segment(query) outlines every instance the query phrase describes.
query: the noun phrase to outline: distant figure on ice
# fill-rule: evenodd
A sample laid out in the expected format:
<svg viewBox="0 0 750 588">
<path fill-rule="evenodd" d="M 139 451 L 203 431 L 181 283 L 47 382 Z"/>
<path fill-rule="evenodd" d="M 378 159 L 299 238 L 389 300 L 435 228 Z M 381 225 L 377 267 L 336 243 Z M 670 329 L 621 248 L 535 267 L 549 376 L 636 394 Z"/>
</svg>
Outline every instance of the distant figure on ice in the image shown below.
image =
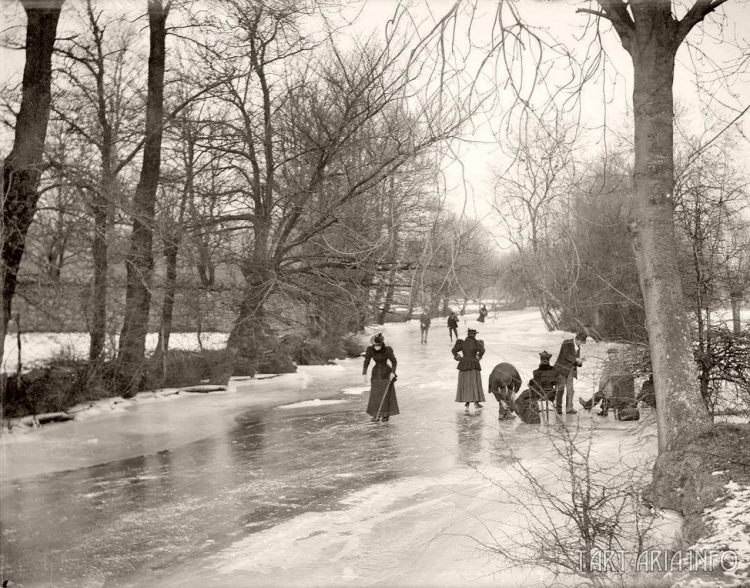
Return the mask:
<svg viewBox="0 0 750 588">
<path fill-rule="evenodd" d="M 451 312 L 451 313 L 447 320 L 448 330 L 449 328 L 449 335 L 452 343 L 454 334 L 457 341 L 459 340 L 457 330 L 459 321 L 457 316 L 455 312 Z"/>
<path fill-rule="evenodd" d="M 488 315 L 488 312 L 485 305 L 483 304 L 482 304 L 479 310 L 479 314 L 478 321 L 484 323 L 485 319 Z"/>
<path fill-rule="evenodd" d="M 515 418 L 513 413 L 515 412 L 513 397 L 519 390 L 521 386 L 521 378 L 516 368 L 513 365 L 503 362 L 496 365 L 489 376 L 488 385 L 488 391 L 493 394 L 499 404 L 499 420 L 510 419 Z"/>
<path fill-rule="evenodd" d="M 557 414 L 562 414 L 562 405 L 563 395 L 566 395 L 566 414 L 574 414 L 577 412 L 573 407 L 574 379 L 577 379 L 577 368 L 582 366 L 582 360 L 580 356 L 581 349 L 580 345 L 585 343 L 588 335 L 583 331 L 579 331 L 573 339 L 567 339 L 562 342 L 554 367 L 559 374 L 559 381 L 556 395 L 555 406 Z"/>
<path fill-rule="evenodd" d="M 363 369 L 363 380 L 367 383 L 367 371 L 370 361 L 374 361 L 370 382 L 370 392 L 367 409 L 367 413 L 371 416 L 372 423 L 380 420 L 387 422 L 390 416 L 399 414 L 399 409 L 396 394 L 395 386 L 397 361 L 391 347 L 385 346 L 383 334 L 379 333 L 370 338 L 371 345 L 366 348 Z"/>
<path fill-rule="evenodd" d="M 598 391 L 587 401 L 579 400 L 584 409 L 588 411 L 601 402 L 601 410 L 597 415 L 606 417 L 610 408 L 619 409 L 634 405 L 635 401 L 634 386 L 634 377 L 622 363 L 618 356 L 619 350 L 613 347 L 607 350 L 607 357 L 599 381 Z"/>
<path fill-rule="evenodd" d="M 472 401 L 477 409 L 483 408 L 480 402 L 485 402 L 481 378 L 481 368 L 480 361 L 485 352 L 484 342 L 475 338 L 477 330 L 469 328 L 465 340 L 458 339 L 452 349 L 454 359 L 459 362 L 457 368 L 459 372 L 457 389 L 456 402 L 463 402 L 467 410 Z"/>
<path fill-rule="evenodd" d="M 420 323 L 421 343 L 427 343 L 427 337 L 431 322 L 429 315 L 423 311 L 421 314 L 419 319 Z"/>
</svg>

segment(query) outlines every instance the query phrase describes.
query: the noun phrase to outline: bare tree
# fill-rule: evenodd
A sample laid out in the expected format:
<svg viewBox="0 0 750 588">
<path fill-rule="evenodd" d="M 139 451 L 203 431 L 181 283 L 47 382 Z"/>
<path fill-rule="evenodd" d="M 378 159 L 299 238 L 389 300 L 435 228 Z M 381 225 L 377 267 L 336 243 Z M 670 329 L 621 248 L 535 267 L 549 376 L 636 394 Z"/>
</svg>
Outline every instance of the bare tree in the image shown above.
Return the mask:
<svg viewBox="0 0 750 588">
<path fill-rule="evenodd" d="M 674 112 L 673 89 L 675 57 L 678 49 L 692 29 L 726 0 L 696 0 L 681 19 L 675 18 L 670 1 L 634 1 L 626 4 L 620 0 L 600 0 L 598 16 L 610 22 L 633 62 L 634 78 L 633 96 L 635 157 L 634 174 L 635 210 L 630 226 L 643 296 L 657 393 L 657 419 L 660 452 L 671 448 L 687 435 L 693 434 L 711 423 L 699 392 L 693 359 L 690 317 L 682 292 L 674 228 Z"/>
<path fill-rule="evenodd" d="M 237 230 L 244 227 L 245 251 L 239 262 L 246 285 L 237 320 L 227 345 L 247 361 L 259 361 L 261 368 L 270 369 L 264 357 L 279 360 L 275 369 L 290 369 L 270 327 L 267 309 L 271 297 L 296 276 L 361 267 L 361 255 L 322 253 L 319 241 L 339 224 L 348 206 L 387 192 L 389 178 L 397 176 L 419 155 L 450 135 L 471 110 L 438 113 L 437 96 L 415 86 L 421 70 L 405 67 L 411 60 L 409 44 L 391 37 L 386 47 L 370 42 L 344 53 L 334 43 L 301 34 L 301 20 L 312 17 L 311 6 L 303 2 L 272 6 L 229 0 L 218 5 L 225 10 L 232 30 L 222 32 L 223 44 L 205 45 L 206 59 L 215 79 L 224 81 L 214 99 L 222 105 L 222 129 L 216 145 L 233 179 L 235 213 L 215 219 L 225 223 L 234 220 Z M 319 57 L 309 55 L 312 47 L 318 47 Z M 422 121 L 414 111 L 421 108 Z M 387 234 L 395 235 L 396 224 Z"/>
<path fill-rule="evenodd" d="M 24 252 L 26 235 L 35 213 L 39 196 L 37 189 L 42 171 L 42 159 L 49 117 L 51 96 L 51 63 L 58 21 L 64 0 L 21 0 L 27 19 L 25 51 L 26 59 L 23 76 L 21 105 L 15 124 L 15 135 L 12 149 L 3 162 L 3 174 L 0 189 L 2 196 L 3 217 L 0 233 L 2 244 L 2 257 L 0 271 L 3 283 L 3 318 L 0 330 L 0 358 L 4 350 L 4 341 L 11 314 L 12 301 L 15 291 L 18 271 Z"/>
<path fill-rule="evenodd" d="M 90 0 L 75 14 L 86 26 L 83 32 L 72 35 L 57 49 L 63 59 L 58 72 L 58 92 L 62 98 L 54 111 L 61 124 L 70 129 L 73 140 L 83 144 L 82 151 L 87 154 L 76 164 L 61 161 L 53 162 L 72 184 L 76 185 L 89 202 L 93 224 L 90 238 L 93 269 L 92 279 L 89 360 L 96 363 L 104 348 L 107 326 L 107 297 L 109 277 L 108 236 L 121 190 L 121 173 L 131 163 L 142 147 L 142 135 L 136 136 L 136 125 L 142 122 L 142 102 L 135 88 L 142 69 L 132 62 L 134 33 L 119 17 L 109 17 Z"/>
<path fill-rule="evenodd" d="M 496 172 L 494 208 L 505 228 L 507 237 L 519 252 L 525 287 L 530 298 L 536 301 L 545 324 L 550 330 L 561 329 L 560 313 L 565 305 L 554 290 L 561 269 L 572 265 L 560 256 L 567 257 L 568 248 L 559 244 L 566 239 L 564 233 L 571 225 L 565 221 L 570 217 L 568 195 L 576 179 L 574 151 L 578 132 L 577 125 L 566 122 L 558 112 L 550 122 L 535 119 L 523 125 L 516 141 L 510 142 L 516 149 L 512 163 L 508 168 Z M 572 288 L 571 280 L 565 280 L 565 288 Z"/>
<path fill-rule="evenodd" d="M 133 222 L 130 249 L 126 259 L 127 281 L 124 319 L 119 342 L 118 359 L 127 388 L 126 395 L 131 396 L 137 392 L 142 377 L 151 297 L 150 286 L 153 268 L 153 227 L 157 187 L 159 181 L 163 127 L 164 78 L 166 54 L 166 21 L 172 1 L 148 0 L 148 11 L 150 42 L 145 137 L 142 168 L 132 205 Z"/>
<path fill-rule="evenodd" d="M 721 278 L 725 269 L 725 242 L 732 218 L 737 218 L 746 202 L 745 185 L 736 172 L 731 161 L 730 137 L 726 136 L 707 149 L 702 149 L 699 155 L 687 160 L 688 166 L 678 174 L 675 193 L 675 213 L 679 232 L 678 237 L 686 242 L 684 270 L 686 295 L 697 326 L 697 343 L 696 356 L 699 372 L 700 389 L 703 400 L 708 404 L 711 373 L 713 368 L 711 355 L 714 311 L 726 302 Z"/>
<path fill-rule="evenodd" d="M 750 230 L 745 222 L 732 222 L 728 227 L 723 249 L 724 259 L 720 274 L 720 278 L 729 295 L 732 314 L 733 333 L 738 336 L 742 330 L 741 321 L 741 306 L 750 291 Z"/>
</svg>

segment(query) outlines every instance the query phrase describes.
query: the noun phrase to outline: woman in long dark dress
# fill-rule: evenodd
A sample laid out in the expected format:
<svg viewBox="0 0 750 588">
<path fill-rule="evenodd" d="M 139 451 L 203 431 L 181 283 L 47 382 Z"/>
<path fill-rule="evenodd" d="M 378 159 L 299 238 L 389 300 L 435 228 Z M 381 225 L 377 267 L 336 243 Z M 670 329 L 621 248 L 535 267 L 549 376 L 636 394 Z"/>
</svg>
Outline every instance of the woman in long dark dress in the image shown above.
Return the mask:
<svg viewBox="0 0 750 588">
<path fill-rule="evenodd" d="M 366 348 L 362 375 L 366 378 L 367 371 L 370 361 L 374 361 L 374 366 L 371 373 L 369 399 L 366 413 L 372 417 L 371 421 L 375 422 L 379 419 L 384 422 L 388 421 L 390 416 L 399 414 L 399 410 L 394 383 L 396 376 L 397 361 L 391 347 L 385 345 L 383 335 L 379 333 L 370 339 L 371 345 Z"/>
<path fill-rule="evenodd" d="M 466 409 L 473 401 L 477 409 L 482 408 L 481 402 L 485 402 L 481 378 L 481 368 L 480 361 L 485 351 L 484 342 L 475 338 L 477 331 L 473 329 L 469 329 L 465 340 L 458 339 L 452 350 L 454 358 L 459 362 L 457 368 L 459 372 L 457 389 L 456 402 L 464 402 Z"/>
</svg>

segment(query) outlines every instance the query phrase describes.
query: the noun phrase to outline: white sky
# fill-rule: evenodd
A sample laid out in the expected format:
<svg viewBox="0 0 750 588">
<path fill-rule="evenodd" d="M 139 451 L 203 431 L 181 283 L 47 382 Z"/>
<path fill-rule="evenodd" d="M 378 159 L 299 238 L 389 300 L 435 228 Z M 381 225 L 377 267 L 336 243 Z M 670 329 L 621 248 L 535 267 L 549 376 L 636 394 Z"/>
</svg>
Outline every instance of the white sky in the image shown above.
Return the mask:
<svg viewBox="0 0 750 588">
<path fill-rule="evenodd" d="M 708 140 L 731 119 L 750 104 L 750 64 L 728 80 L 712 73 L 705 73 L 700 80 L 704 90 L 697 92 L 696 68 L 708 72 L 718 66 L 734 66 L 744 57 L 737 47 L 745 47 L 745 59 L 750 60 L 750 5 L 746 0 L 730 0 L 692 31 L 687 40 L 700 50 L 696 53 L 683 44 L 678 55 L 674 86 L 675 108 L 681 112 L 683 128 Z M 481 218 L 490 215 L 486 224 L 491 225 L 492 177 L 494 168 L 501 168 L 508 159 L 499 147 L 499 141 L 507 143 L 507 137 L 499 130 L 510 101 L 510 93 L 501 93 L 493 111 L 475 119 L 464 135 L 464 141 L 455 143 L 443 169 L 449 200 L 457 211 Z M 586 83 L 580 99 L 580 110 L 575 112 L 582 125 L 590 129 L 586 151 L 592 155 L 602 150 L 605 140 L 609 146 L 617 142 L 614 133 L 624 133 L 628 138 L 632 128 L 632 61 L 605 22 L 602 38 L 607 57 L 607 81 L 603 82 L 600 75 Z M 596 49 L 591 43 L 592 33 L 583 34 L 591 16 L 576 13 L 576 9 L 591 6 L 584 0 L 519 0 L 514 3 L 526 22 L 557 39 L 582 60 L 591 59 Z M 382 31 L 386 23 L 393 15 L 397 3 L 391 0 L 366 0 L 352 3 L 352 10 L 362 11 L 352 30 L 366 34 L 372 31 Z M 496 0 L 479 0 L 470 35 L 473 45 L 479 46 L 488 41 L 497 4 Z M 430 20 L 446 13 L 454 3 L 450 0 L 415 0 L 409 3 L 416 22 L 428 27 Z M 737 162 L 750 160 L 750 112 L 740 122 L 746 139 L 737 145 Z M 468 36 L 460 25 L 468 23 L 466 16 L 459 18 L 455 45 L 461 52 L 467 52 Z M 466 61 L 471 69 L 487 52 L 475 47 Z M 485 84 L 501 85 L 506 76 L 503 67 L 487 70 L 497 75 L 497 80 L 485 80 Z M 673 2 L 678 19 L 686 13 L 688 2 Z M 564 65 L 557 71 L 560 81 L 569 74 Z M 547 77 L 546 83 L 558 82 Z"/>
<path fill-rule="evenodd" d="M 456 142 L 444 165 L 444 182 L 453 206 L 471 216 L 483 216 L 489 213 L 492 196 L 492 167 L 502 165 L 505 158 L 498 146 L 498 139 L 507 143 L 499 130 L 504 112 L 508 109 L 510 94 L 501 92 L 492 112 L 476 118 L 461 142 Z M 675 101 L 678 108 L 686 110 L 685 125 L 693 133 L 702 133 L 708 127 L 721 128 L 714 115 L 727 120 L 750 104 L 750 74 L 746 71 L 731 78 L 727 89 L 726 80 L 714 75 L 703 76 L 705 90 L 700 97 L 696 91 L 691 54 L 684 45 L 680 50 L 675 81 Z M 601 129 L 605 124 L 610 130 L 621 131 L 628 126 L 632 87 L 632 66 L 629 57 L 610 30 L 602 36 L 607 52 L 607 72 L 611 79 L 604 84 L 599 80 L 588 81 L 580 101 L 580 120 L 586 127 Z M 688 39 L 718 65 L 730 64 L 741 57 L 735 45 L 750 47 L 750 3 L 746 0 L 731 0 L 710 16 L 703 28 L 694 29 Z M 590 33 L 582 39 L 589 16 L 575 13 L 577 8 L 590 5 L 586 1 L 566 0 L 549 1 L 519 0 L 513 4 L 528 23 L 553 36 L 579 57 L 592 53 Z M 489 40 L 497 0 L 479 0 L 470 33 L 467 29 L 469 20 L 464 13 L 456 22 L 454 49 L 467 55 L 465 62 L 468 70 L 475 69 L 486 53 L 482 46 Z M 348 18 L 359 17 L 344 35 L 382 35 L 398 4 L 395 0 L 349 1 L 344 13 Z M 411 0 L 409 11 L 418 27 L 423 30 L 452 7 L 452 0 Z M 11 78 L 20 79 L 23 63 L 21 54 L 0 49 L 0 80 Z M 23 16 L 18 0 L 0 0 L 7 27 Z M 494 81 L 486 77 L 478 84 L 483 89 L 502 84 L 506 77 L 501 65 L 484 71 L 498 76 Z M 127 11 L 137 10 L 144 2 L 133 0 L 108 3 Z M 590 138 L 589 148 L 592 153 L 602 148 L 602 133 L 598 132 Z M 747 161 L 750 153 L 747 140 L 738 146 L 738 157 Z M 566 76 L 569 71 L 563 66 L 550 73 L 545 82 L 554 85 L 553 75 Z M 750 137 L 750 115 L 745 115 L 742 124 L 746 137 Z M 9 132 L 3 128 L 0 146 L 10 145 Z M 677 1 L 675 10 L 680 17 L 685 13 L 685 3 Z M 709 60 L 704 58 L 696 66 L 705 70 L 711 69 Z M 68 0 L 68 7 L 81 0 Z M 607 141 L 615 141 L 609 133 Z"/>
</svg>

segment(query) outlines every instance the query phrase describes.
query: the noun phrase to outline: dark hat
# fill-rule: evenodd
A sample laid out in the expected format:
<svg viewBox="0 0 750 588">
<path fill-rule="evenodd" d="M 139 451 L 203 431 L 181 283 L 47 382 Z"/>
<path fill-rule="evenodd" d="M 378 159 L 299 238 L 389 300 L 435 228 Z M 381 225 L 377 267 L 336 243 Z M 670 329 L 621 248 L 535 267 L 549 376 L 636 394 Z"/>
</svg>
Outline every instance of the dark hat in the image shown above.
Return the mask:
<svg viewBox="0 0 750 588">
<path fill-rule="evenodd" d="M 584 331 L 578 331 L 575 337 L 578 340 L 582 341 L 586 341 L 587 337 L 587 333 Z"/>
<path fill-rule="evenodd" d="M 541 360 L 544 361 L 549 361 L 552 356 L 550 353 L 545 350 L 540 353 L 539 354 Z"/>
<path fill-rule="evenodd" d="M 475 335 L 477 334 L 477 330 L 472 328 L 469 328 L 467 332 L 468 335 Z"/>
<path fill-rule="evenodd" d="M 375 344 L 383 344 L 384 342 L 384 338 L 382 334 L 383 333 L 378 333 L 370 338 L 370 343 L 374 345 Z"/>
</svg>

